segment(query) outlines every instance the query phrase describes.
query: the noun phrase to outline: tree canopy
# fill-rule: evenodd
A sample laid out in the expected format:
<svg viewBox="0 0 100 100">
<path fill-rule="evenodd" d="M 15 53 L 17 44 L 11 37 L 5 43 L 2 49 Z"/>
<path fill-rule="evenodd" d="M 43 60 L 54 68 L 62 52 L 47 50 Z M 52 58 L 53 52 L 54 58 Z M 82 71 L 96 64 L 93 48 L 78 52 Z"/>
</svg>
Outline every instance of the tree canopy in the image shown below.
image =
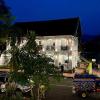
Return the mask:
<svg viewBox="0 0 100 100">
<path fill-rule="evenodd" d="M 6 37 L 11 31 L 12 33 L 12 28 L 13 24 L 12 23 L 15 18 L 14 19 L 14 15 L 13 17 L 10 11 L 10 8 L 5 4 L 4 0 L 0 0 L 0 41 L 3 41 L 4 38 L 1 37 Z"/>
<path fill-rule="evenodd" d="M 22 48 L 18 48 L 16 44 L 16 38 L 14 35 L 11 39 L 11 48 L 12 46 L 11 51 L 12 57 L 10 63 L 10 68 L 12 69 L 11 74 L 12 81 L 13 80 L 17 82 L 20 82 L 22 84 L 29 83 L 30 85 L 30 81 L 31 79 L 33 83 L 31 83 L 39 88 L 37 88 L 38 90 L 41 85 L 43 85 L 48 86 L 50 81 L 50 77 L 52 77 L 58 79 L 59 79 L 60 74 L 59 73 L 57 69 L 57 67 L 50 63 L 52 59 L 47 57 L 46 55 L 39 53 L 38 45 L 37 44 L 35 40 L 36 39 L 35 35 L 36 34 L 32 31 L 28 33 L 26 37 L 27 37 L 27 41 L 26 46 L 25 44 Z"/>
</svg>

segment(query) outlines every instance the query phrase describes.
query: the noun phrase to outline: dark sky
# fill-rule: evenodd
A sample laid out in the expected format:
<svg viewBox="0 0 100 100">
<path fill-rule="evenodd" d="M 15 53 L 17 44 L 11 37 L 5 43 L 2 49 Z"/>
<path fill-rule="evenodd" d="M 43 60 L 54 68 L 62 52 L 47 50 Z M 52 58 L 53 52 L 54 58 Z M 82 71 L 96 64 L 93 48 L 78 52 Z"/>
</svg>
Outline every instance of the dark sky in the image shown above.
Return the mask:
<svg viewBox="0 0 100 100">
<path fill-rule="evenodd" d="M 89 35 L 96 35 L 100 34 L 100 0 L 5 0 L 7 5 L 10 7 L 12 12 L 15 17 L 16 15 L 16 20 L 17 22 L 33 21 L 47 20 L 54 19 L 60 19 L 67 18 L 80 17 L 81 24 L 82 30 L 83 33 Z"/>
</svg>

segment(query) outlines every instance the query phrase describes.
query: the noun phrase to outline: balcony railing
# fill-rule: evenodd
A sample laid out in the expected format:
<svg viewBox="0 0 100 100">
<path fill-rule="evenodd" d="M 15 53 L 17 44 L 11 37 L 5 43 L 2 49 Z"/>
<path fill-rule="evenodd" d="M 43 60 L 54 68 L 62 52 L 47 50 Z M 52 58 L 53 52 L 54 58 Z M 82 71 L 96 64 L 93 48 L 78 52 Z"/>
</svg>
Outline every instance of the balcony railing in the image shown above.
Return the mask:
<svg viewBox="0 0 100 100">
<path fill-rule="evenodd" d="M 42 45 L 38 45 L 38 49 L 39 51 L 43 49 L 43 46 Z"/>
<path fill-rule="evenodd" d="M 55 50 L 55 46 L 47 46 L 46 49 L 48 51 L 54 51 Z"/>
<path fill-rule="evenodd" d="M 69 47 L 67 46 L 61 46 L 61 50 L 64 51 L 70 50 L 69 49 Z"/>
</svg>

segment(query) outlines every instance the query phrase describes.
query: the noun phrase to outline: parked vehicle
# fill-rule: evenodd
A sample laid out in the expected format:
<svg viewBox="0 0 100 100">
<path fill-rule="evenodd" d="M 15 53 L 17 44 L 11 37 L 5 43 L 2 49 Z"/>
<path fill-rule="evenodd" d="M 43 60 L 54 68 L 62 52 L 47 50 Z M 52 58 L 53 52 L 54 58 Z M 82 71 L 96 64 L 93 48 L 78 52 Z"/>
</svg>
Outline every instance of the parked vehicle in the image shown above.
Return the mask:
<svg viewBox="0 0 100 100">
<path fill-rule="evenodd" d="M 9 73 L 5 72 L 1 72 L 0 75 L 0 91 L 1 93 L 6 92 L 6 86 L 8 82 Z M 19 84 L 19 83 L 12 82 L 9 84 L 14 84 L 16 88 L 15 91 L 18 92 L 19 92 L 19 91 L 23 93 L 27 93 L 31 91 L 31 89 L 29 85 L 28 84 L 26 85 L 27 84 L 23 85 Z"/>
<path fill-rule="evenodd" d="M 84 98 L 85 98 L 91 93 L 96 92 L 94 93 L 100 92 L 100 77 L 98 77 L 94 75 L 85 74 L 81 75 L 78 74 L 77 76 L 76 74 L 73 80 L 73 85 L 72 92 L 75 94 L 77 94 Z"/>
</svg>

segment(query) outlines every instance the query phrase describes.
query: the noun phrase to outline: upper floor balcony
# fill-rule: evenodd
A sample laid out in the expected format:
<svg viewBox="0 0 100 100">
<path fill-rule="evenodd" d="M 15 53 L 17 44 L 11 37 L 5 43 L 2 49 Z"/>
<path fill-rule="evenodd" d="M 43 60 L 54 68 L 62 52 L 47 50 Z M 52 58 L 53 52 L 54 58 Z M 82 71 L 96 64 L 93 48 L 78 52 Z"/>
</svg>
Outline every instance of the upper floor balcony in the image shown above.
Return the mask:
<svg viewBox="0 0 100 100">
<path fill-rule="evenodd" d="M 66 45 L 67 46 L 59 46 L 49 45 L 45 46 L 43 45 L 39 45 L 38 48 L 39 51 L 52 52 L 65 52 L 69 51 L 70 47 Z"/>
</svg>

